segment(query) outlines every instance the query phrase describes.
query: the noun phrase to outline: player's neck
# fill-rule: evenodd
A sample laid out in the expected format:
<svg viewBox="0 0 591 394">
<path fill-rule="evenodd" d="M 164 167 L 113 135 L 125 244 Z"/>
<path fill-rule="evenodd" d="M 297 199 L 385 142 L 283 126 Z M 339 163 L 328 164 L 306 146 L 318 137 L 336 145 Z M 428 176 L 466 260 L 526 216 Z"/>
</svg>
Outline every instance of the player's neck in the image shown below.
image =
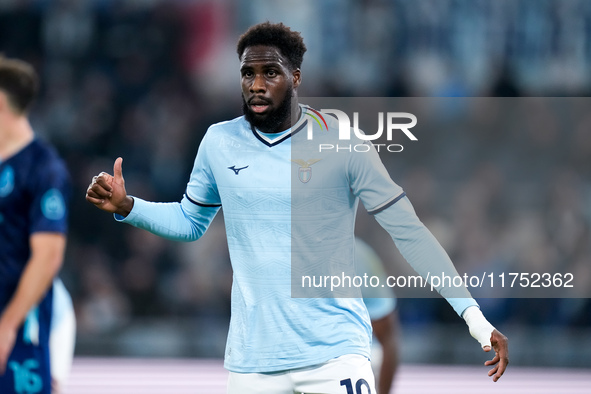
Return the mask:
<svg viewBox="0 0 591 394">
<path fill-rule="evenodd" d="M 34 133 L 30 124 L 27 118 L 22 116 L 6 120 L 6 119 L 0 127 L 0 160 L 4 161 L 17 153 L 29 144 L 34 138 Z"/>
<path fill-rule="evenodd" d="M 291 109 L 291 113 L 277 129 L 273 133 L 279 134 L 284 132 L 288 130 L 294 126 L 299 120 L 301 116 L 302 111 L 299 105 L 297 95 L 292 96 Z M 295 113 L 295 119 L 290 115 Z"/>
</svg>

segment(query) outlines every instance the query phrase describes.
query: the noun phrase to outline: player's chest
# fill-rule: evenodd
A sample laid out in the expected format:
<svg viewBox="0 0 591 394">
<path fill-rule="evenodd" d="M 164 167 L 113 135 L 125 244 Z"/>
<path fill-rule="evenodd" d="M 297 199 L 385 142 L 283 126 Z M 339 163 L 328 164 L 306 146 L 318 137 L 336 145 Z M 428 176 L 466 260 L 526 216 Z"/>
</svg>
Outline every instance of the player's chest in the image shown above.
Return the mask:
<svg viewBox="0 0 591 394">
<path fill-rule="evenodd" d="M 8 216 L 15 214 L 19 214 L 30 202 L 30 194 L 27 189 L 25 174 L 18 170 L 13 166 L 7 163 L 0 165 L 0 211 L 4 219 Z"/>
<path fill-rule="evenodd" d="M 290 167 L 289 156 L 289 152 L 284 149 L 270 150 L 243 150 L 242 151 L 230 150 L 220 151 L 218 156 L 212 166 L 212 170 L 216 183 L 219 188 L 248 188 L 257 187 L 264 188 L 268 187 L 277 188 L 289 188 L 289 171 Z"/>
<path fill-rule="evenodd" d="M 212 171 L 218 188 L 241 188 L 282 189 L 292 191 L 292 189 L 345 188 L 349 187 L 345 164 L 337 156 L 311 152 L 292 151 L 287 144 L 287 147 L 275 147 L 268 149 L 239 151 L 235 150 L 220 151 L 212 167 Z"/>
</svg>

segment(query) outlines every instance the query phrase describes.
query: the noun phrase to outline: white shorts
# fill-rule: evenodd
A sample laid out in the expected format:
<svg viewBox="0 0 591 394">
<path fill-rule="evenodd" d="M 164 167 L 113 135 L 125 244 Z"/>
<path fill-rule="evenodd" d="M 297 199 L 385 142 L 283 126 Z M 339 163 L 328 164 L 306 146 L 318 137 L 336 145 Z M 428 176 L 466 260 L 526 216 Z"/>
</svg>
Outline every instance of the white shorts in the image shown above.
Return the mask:
<svg viewBox="0 0 591 394">
<path fill-rule="evenodd" d="M 50 352 L 50 357 L 51 377 L 59 384 L 63 386 L 69 374 L 72 364 L 75 346 L 76 330 L 76 322 L 71 300 L 69 293 L 58 278 L 54 283 L 54 297 L 53 308 L 54 308 L 49 342 Z"/>
<path fill-rule="evenodd" d="M 315 366 L 271 373 L 242 373 L 230 372 L 228 382 L 227 394 L 295 394 L 376 394 L 375 383 L 370 361 L 364 356 L 351 354 L 339 357 Z"/>
</svg>

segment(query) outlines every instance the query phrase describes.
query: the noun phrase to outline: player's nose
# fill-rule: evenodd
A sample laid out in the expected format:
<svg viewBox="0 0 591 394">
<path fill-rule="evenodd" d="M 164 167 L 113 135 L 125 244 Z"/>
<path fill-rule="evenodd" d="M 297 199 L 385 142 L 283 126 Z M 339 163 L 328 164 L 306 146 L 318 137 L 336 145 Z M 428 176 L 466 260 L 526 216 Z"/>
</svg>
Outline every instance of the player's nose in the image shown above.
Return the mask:
<svg viewBox="0 0 591 394">
<path fill-rule="evenodd" d="M 250 92 L 255 93 L 266 92 L 266 83 L 265 79 L 262 75 L 258 74 L 253 78 L 253 81 L 250 87 Z"/>
</svg>

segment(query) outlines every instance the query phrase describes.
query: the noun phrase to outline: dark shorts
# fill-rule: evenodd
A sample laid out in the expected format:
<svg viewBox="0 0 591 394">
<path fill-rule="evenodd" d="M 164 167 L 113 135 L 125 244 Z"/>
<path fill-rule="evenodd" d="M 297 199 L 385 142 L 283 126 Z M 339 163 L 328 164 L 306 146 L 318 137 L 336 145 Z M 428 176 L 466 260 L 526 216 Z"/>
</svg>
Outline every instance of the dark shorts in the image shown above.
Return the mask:
<svg viewBox="0 0 591 394">
<path fill-rule="evenodd" d="M 51 292 L 42 302 L 36 310 L 28 315 L 27 320 L 19 330 L 13 350 L 8 360 L 4 375 L 0 375 L 0 394 L 51 394 L 51 383 L 49 349 L 49 334 L 51 314 Z"/>
</svg>

